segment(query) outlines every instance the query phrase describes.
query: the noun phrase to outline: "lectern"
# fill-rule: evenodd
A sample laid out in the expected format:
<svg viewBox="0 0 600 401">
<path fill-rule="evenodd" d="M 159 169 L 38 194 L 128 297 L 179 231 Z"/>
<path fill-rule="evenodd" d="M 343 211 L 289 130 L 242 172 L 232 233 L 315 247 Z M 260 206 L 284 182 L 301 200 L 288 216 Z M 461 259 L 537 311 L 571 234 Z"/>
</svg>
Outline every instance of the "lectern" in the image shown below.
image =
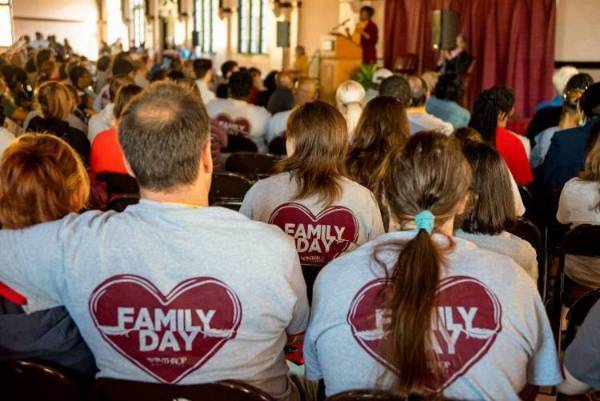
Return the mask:
<svg viewBox="0 0 600 401">
<path fill-rule="evenodd" d="M 347 37 L 340 34 L 327 35 L 322 37 L 320 69 L 320 98 L 325 101 L 331 101 L 335 99 L 335 92 L 338 86 L 346 80 L 350 79 L 352 74 L 360 65 L 362 61 L 362 50 L 359 44 L 356 43 Z"/>
</svg>

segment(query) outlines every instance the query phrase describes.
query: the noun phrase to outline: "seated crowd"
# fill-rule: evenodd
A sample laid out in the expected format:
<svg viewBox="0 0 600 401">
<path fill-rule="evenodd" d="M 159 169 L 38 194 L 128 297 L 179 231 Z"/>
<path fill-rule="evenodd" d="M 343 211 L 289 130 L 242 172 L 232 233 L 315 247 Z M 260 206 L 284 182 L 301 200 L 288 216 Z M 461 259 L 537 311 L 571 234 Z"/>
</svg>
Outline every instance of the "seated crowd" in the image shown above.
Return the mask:
<svg viewBox="0 0 600 401">
<path fill-rule="evenodd" d="M 562 362 L 538 286 L 539 256 L 530 243 L 510 232 L 520 218 L 527 213 L 520 190 L 526 187 L 555 201 L 551 218 L 565 225 L 600 224 L 600 84 L 572 69 L 557 71 L 557 98 L 539 107 L 526 134 L 509 130 L 516 98 L 508 87 L 496 86 L 480 92 L 471 111 L 463 106 L 463 81 L 457 73 L 406 77 L 381 69 L 369 89 L 352 80 L 340 84 L 334 99 L 318 99 L 317 81 L 280 70 L 266 75 L 228 60 L 217 75 L 209 59 L 150 63 L 145 53 L 104 54 L 94 63 L 77 54 L 15 46 L 0 56 L 0 359 L 33 358 L 53 364 L 87 383 L 98 377 L 182 385 L 236 379 L 255 386 L 278 400 L 306 400 L 318 385 L 328 397 L 348 390 L 372 389 L 460 400 L 533 400 L 539 387 L 559 386 L 561 393 L 576 394 L 600 386 L 600 352 L 595 344 L 600 323 L 600 304 L 593 308 Z M 229 153 L 274 151 L 282 155 L 274 174 L 253 184 L 237 211 L 210 206 L 209 197 L 214 174 L 222 171 Z M 119 213 L 97 205 L 105 189 L 97 178 L 106 173 L 122 175 L 138 183 L 140 200 Z M 565 271 L 568 279 L 588 290 L 600 289 L 600 262 L 590 257 L 568 256 Z M 302 378 L 290 375 L 291 362 L 305 365 Z"/>
</svg>

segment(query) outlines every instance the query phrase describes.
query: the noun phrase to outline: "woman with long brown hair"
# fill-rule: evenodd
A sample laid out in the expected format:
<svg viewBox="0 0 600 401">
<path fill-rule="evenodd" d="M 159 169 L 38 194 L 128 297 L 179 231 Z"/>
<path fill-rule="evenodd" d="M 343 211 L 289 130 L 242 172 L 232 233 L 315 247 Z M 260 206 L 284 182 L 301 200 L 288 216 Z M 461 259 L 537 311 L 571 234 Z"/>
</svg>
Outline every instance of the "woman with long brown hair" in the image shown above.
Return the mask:
<svg viewBox="0 0 600 401">
<path fill-rule="evenodd" d="M 508 257 L 477 248 L 473 243 L 453 237 L 454 219 L 466 206 L 472 175 L 457 140 L 435 132 L 423 132 L 410 138 L 403 151 L 393 162 L 385 183 L 386 198 L 403 231 L 385 234 L 348 255 L 333 262 L 322 270 L 315 284 L 315 296 L 304 347 L 307 380 L 324 379 L 327 396 L 348 390 L 377 387 L 390 390 L 399 395 L 418 394 L 442 394 L 447 398 L 489 400 L 517 400 L 527 384 L 552 386 L 562 381 L 553 337 L 543 305 L 534 283 L 520 267 Z"/>
<path fill-rule="evenodd" d="M 90 189 L 89 179 L 86 171 L 78 156 L 68 144 L 55 136 L 25 134 L 14 141 L 5 151 L 0 162 L 0 223 L 3 229 L 21 229 L 42 223 L 60 219 L 70 213 L 77 213 L 86 207 Z M 77 327 L 63 306 L 42 310 L 38 309 L 39 302 L 44 296 L 40 294 L 21 294 L 0 283 L 0 359 L 15 358 L 33 358 L 54 363 L 71 372 L 92 380 L 95 370 L 94 358 L 79 333 Z M 56 266 L 57 274 L 64 266 Z"/>
<path fill-rule="evenodd" d="M 246 195 L 240 212 L 253 219 L 277 225 L 286 233 L 294 238 L 302 265 L 322 266 L 338 256 L 355 248 L 383 232 L 381 217 L 376 201 L 370 191 L 346 177 L 345 165 L 348 148 L 348 133 L 345 119 L 334 107 L 323 102 L 317 101 L 304 104 L 295 110 L 290 117 L 286 132 L 286 145 L 289 157 L 280 163 L 280 174 L 258 182 Z"/>
</svg>

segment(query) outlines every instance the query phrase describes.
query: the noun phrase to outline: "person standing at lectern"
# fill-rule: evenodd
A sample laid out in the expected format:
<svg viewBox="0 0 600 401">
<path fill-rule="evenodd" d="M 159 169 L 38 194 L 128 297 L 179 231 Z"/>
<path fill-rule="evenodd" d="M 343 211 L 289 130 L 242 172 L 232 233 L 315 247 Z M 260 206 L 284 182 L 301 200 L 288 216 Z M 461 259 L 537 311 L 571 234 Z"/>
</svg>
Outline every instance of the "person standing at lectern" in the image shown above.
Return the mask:
<svg viewBox="0 0 600 401">
<path fill-rule="evenodd" d="M 362 64 L 376 64 L 377 58 L 376 45 L 378 41 L 378 27 L 372 20 L 375 11 L 373 7 L 367 6 L 363 6 L 360 10 L 360 20 L 354 29 L 354 33 L 350 34 L 350 31 L 347 27 L 346 33 L 355 43 L 359 43 L 362 48 L 363 57 Z"/>
<path fill-rule="evenodd" d="M 438 71 L 443 74 L 446 73 L 453 73 L 462 77 L 466 72 L 471 64 L 472 58 L 468 50 L 468 42 L 466 38 L 462 33 L 456 37 L 456 47 L 452 50 L 441 50 L 440 57 L 438 64 Z"/>
</svg>

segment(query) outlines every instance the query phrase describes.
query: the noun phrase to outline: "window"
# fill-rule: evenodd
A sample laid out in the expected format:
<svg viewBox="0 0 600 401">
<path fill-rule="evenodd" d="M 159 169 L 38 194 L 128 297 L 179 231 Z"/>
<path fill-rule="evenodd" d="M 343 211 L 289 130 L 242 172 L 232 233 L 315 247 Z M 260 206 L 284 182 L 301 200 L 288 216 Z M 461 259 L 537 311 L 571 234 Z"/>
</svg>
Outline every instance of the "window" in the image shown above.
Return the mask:
<svg viewBox="0 0 600 401">
<path fill-rule="evenodd" d="M 145 43 L 145 0 L 132 0 L 131 3 L 132 28 L 132 42 L 135 47 L 139 47 Z"/>
<path fill-rule="evenodd" d="M 10 0 L 0 0 L 0 26 L 4 28 L 0 28 L 0 46 L 7 47 L 12 45 L 13 41 L 12 25 L 11 16 L 11 7 Z"/>
<path fill-rule="evenodd" d="M 266 19 L 268 8 L 268 0 L 239 0 L 239 24 L 238 47 L 238 52 L 244 54 L 267 54 L 266 41 Z"/>
<path fill-rule="evenodd" d="M 214 53 L 214 46 L 215 26 L 218 16 L 219 0 L 195 0 L 194 31 L 198 32 L 198 47 L 201 53 L 207 54 Z"/>
</svg>

